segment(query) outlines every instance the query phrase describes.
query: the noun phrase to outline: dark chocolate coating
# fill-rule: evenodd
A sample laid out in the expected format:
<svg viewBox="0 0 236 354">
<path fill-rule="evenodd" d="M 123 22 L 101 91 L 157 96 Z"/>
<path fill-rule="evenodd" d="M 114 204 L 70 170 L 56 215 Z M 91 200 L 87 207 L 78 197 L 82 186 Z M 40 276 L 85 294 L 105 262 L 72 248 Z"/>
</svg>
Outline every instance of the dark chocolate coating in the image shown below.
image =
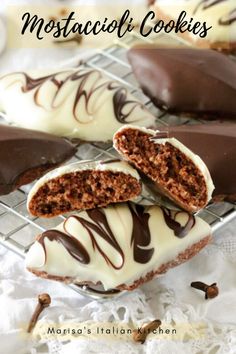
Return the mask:
<svg viewBox="0 0 236 354">
<path fill-rule="evenodd" d="M 216 119 L 218 118 L 226 120 L 230 119 L 234 120 L 236 116 L 236 62 L 225 55 L 208 49 L 176 48 L 158 48 L 151 45 L 139 47 L 137 46 L 128 51 L 128 58 L 132 66 L 135 75 L 140 85 L 144 92 L 153 102 L 157 107 L 165 109 L 170 112 L 178 114 L 188 113 L 188 114 L 205 119 Z"/>
<path fill-rule="evenodd" d="M 72 144 L 64 139 L 56 137 L 52 135 L 31 130 L 2 125 L 0 125 L 0 195 L 8 194 L 21 185 L 31 182 L 42 175 L 47 171 L 59 165 L 73 156 L 76 150 Z"/>
<path fill-rule="evenodd" d="M 188 125 L 164 127 L 159 129 L 169 130 L 169 136 L 177 139 L 201 157 L 208 167 L 212 177 L 215 187 L 214 196 L 221 195 L 226 195 L 231 197 L 230 200 L 236 200 L 236 124 L 230 123 L 215 124 L 209 123 L 210 124 L 194 125 Z"/>
</svg>

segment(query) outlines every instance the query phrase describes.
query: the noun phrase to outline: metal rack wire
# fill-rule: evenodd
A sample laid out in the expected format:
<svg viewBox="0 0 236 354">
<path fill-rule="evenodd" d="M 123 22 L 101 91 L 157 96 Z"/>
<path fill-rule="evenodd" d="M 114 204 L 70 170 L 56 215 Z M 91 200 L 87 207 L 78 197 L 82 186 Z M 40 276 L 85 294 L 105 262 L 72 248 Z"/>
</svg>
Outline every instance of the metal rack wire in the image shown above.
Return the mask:
<svg viewBox="0 0 236 354">
<path fill-rule="evenodd" d="M 48 219 L 36 218 L 29 215 L 26 206 L 27 194 L 31 187 L 30 185 L 22 187 L 9 195 L 0 197 L 0 243 L 4 246 L 23 257 L 26 253 L 37 235 L 46 229 L 57 226 L 64 218 L 64 216 Z M 84 66 L 97 69 L 126 86 L 128 86 L 132 93 L 142 101 L 157 117 L 157 124 L 167 125 L 172 124 L 185 124 L 204 123 L 204 121 L 196 120 L 186 117 L 179 117 L 168 114 L 154 107 L 150 100 L 146 97 L 138 87 L 130 66 L 126 59 L 126 52 L 128 48 L 138 41 L 143 41 L 151 43 L 158 41 L 159 43 L 166 40 L 165 35 L 160 35 L 146 39 L 133 31 L 132 35 L 121 41 L 118 40 L 110 46 L 104 49 L 99 50 L 87 60 Z M 210 224 L 215 231 L 227 223 L 236 218 L 236 212 L 235 205 L 231 203 L 216 203 L 218 204 L 209 205 L 198 214 Z M 77 153 L 69 163 L 85 159 L 105 159 L 118 156 L 110 144 L 94 144 L 88 143 L 78 147 Z M 183 40 L 172 38 L 168 34 L 168 42 L 172 40 L 179 45 L 187 45 Z M 65 64 L 69 66 L 77 65 L 78 57 Z M 87 295 L 91 295 L 90 293 L 74 286 L 72 287 L 79 292 Z M 97 297 L 96 294 L 92 297 Z"/>
</svg>

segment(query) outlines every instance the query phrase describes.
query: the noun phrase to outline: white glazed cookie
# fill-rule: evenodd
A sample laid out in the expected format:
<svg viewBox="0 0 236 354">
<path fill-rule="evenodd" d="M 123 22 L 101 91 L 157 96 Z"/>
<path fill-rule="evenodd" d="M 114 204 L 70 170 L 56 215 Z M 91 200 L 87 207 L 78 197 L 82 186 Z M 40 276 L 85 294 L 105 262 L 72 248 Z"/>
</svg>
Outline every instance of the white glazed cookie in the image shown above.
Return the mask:
<svg viewBox="0 0 236 354">
<path fill-rule="evenodd" d="M 0 17 L 0 34 L 1 32 L 0 41 L 0 55 L 1 55 L 5 48 L 6 44 L 6 40 L 7 38 L 5 25 Z"/>
<path fill-rule="evenodd" d="M 35 216 L 46 217 L 51 217 L 76 210 L 81 210 L 107 206 L 112 203 L 122 202 L 132 200 L 141 194 L 142 186 L 138 172 L 130 165 L 126 162 L 118 159 L 113 159 L 104 161 L 83 161 L 70 164 L 54 170 L 44 176 L 36 182 L 29 194 L 27 204 L 29 212 Z"/>
<path fill-rule="evenodd" d="M 195 21 L 206 22 L 208 27 L 212 26 L 212 29 L 209 30 L 206 38 L 200 41 L 198 36 L 192 33 L 186 32 L 193 42 L 199 41 L 199 44 L 209 43 L 211 47 L 218 49 L 235 50 L 236 48 L 236 4 L 235 0 L 160 0 L 156 0 L 152 7 L 161 17 L 166 15 L 170 19 L 177 19 L 182 11 L 187 11 L 187 19 L 193 17 Z"/>
<path fill-rule="evenodd" d="M 154 125 L 155 118 L 128 90 L 119 83 L 105 76 L 100 71 L 82 68 L 71 69 L 48 73 L 32 73 L 32 74 L 21 72 L 12 73 L 4 76 L 0 79 L 0 106 L 6 114 L 6 118 L 19 126 L 27 128 L 46 132 L 61 136 L 72 138 L 77 138 L 87 141 L 107 141 L 112 140 L 112 136 L 116 130 L 126 123 L 133 123 L 141 126 L 145 126 L 149 127 Z"/>
<path fill-rule="evenodd" d="M 156 271 L 163 272 L 172 266 L 187 260 L 195 254 L 210 241 L 211 227 L 203 220 L 184 211 L 174 212 L 157 206 L 145 207 L 129 203 L 125 203 L 101 209 L 95 209 L 71 215 L 61 224 L 57 228 L 49 230 L 40 235 L 30 249 L 26 257 L 26 267 L 38 276 L 74 283 L 102 283 L 105 289 L 118 288 L 132 289 L 144 281 L 153 277 Z"/>
</svg>

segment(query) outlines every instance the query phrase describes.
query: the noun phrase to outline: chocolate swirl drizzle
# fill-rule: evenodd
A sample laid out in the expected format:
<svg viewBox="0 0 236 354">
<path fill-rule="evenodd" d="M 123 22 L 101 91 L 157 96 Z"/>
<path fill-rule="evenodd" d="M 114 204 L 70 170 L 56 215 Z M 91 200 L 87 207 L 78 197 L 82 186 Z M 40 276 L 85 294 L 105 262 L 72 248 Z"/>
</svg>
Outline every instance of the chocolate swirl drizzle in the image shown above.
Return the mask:
<svg viewBox="0 0 236 354">
<path fill-rule="evenodd" d="M 70 216 L 64 221 L 63 226 L 64 232 L 57 230 L 50 230 L 43 233 L 38 241 L 43 247 L 45 255 L 45 263 L 46 261 L 46 255 L 45 238 L 47 238 L 51 241 L 56 241 L 62 244 L 72 257 L 83 264 L 90 264 L 90 258 L 89 254 L 81 242 L 70 233 L 68 223 L 72 218 L 81 224 L 87 231 L 91 241 L 93 250 L 97 250 L 105 260 L 107 264 L 114 268 L 115 270 L 119 270 L 123 267 L 125 260 L 125 255 L 110 227 L 103 209 L 94 209 L 86 211 L 91 221 L 77 215 Z M 133 250 L 133 257 L 135 262 L 142 264 L 148 263 L 151 259 L 154 253 L 154 248 L 150 248 L 151 240 L 151 235 L 149 225 L 149 221 L 150 215 L 144 206 L 130 203 L 127 203 L 129 209 L 132 217 L 132 232 L 130 242 L 130 246 Z M 182 226 L 176 219 L 177 215 L 182 212 L 171 211 L 165 208 L 162 208 L 163 216 L 168 227 L 173 230 L 175 236 L 182 238 L 187 235 L 195 224 L 195 217 L 187 212 L 188 218 L 186 224 Z M 120 265 L 115 265 L 110 256 L 108 256 L 100 246 L 96 238 L 96 237 L 100 237 L 116 250 L 120 256 L 121 260 Z"/>
<path fill-rule="evenodd" d="M 98 101 L 104 92 L 109 91 L 113 92 L 113 104 L 114 116 L 119 123 L 128 123 L 128 119 L 137 106 L 144 110 L 146 108 L 140 102 L 133 100 L 128 100 L 128 92 L 126 88 L 122 86 L 117 82 L 108 79 L 104 80 L 103 74 L 96 70 L 80 69 L 76 71 L 64 71 L 34 79 L 24 72 L 16 73 L 24 76 L 25 82 L 21 88 L 22 92 L 25 93 L 35 90 L 33 96 L 35 104 L 40 107 L 44 108 L 42 104 L 39 101 L 40 90 L 42 90 L 43 85 L 51 83 L 55 87 L 55 91 L 51 101 L 51 110 L 61 106 L 69 95 L 67 85 L 71 82 L 76 82 L 75 95 L 72 111 L 75 120 L 82 124 L 88 124 L 94 117 L 94 115 L 100 108 L 102 104 L 91 102 L 97 92 Z M 81 121 L 78 116 L 77 111 L 78 106 L 82 100 L 85 102 L 85 108 L 89 118 L 88 122 Z M 14 74 L 10 74 L 3 77 L 9 77 Z M 133 124 L 139 120 L 132 120 Z M 60 78 L 61 75 L 65 75 L 65 77 Z M 20 79 L 16 79 L 14 83 Z M 63 97 L 63 89 L 65 93 Z"/>
<path fill-rule="evenodd" d="M 162 208 L 163 215 L 166 223 L 168 227 L 174 231 L 175 236 L 181 238 L 185 237 L 194 226 L 195 224 L 195 218 L 192 214 L 185 212 L 188 217 L 188 219 L 185 225 L 183 226 L 178 222 L 176 220 L 177 215 L 183 212 L 179 211 L 172 211 L 168 209 L 164 208 Z"/>
<path fill-rule="evenodd" d="M 132 215 L 133 223 L 133 227 L 131 239 L 131 246 L 133 246 L 133 252 L 134 260 L 139 263 L 144 264 L 150 261 L 152 257 L 154 252 L 154 248 L 144 248 L 150 245 L 151 240 L 151 236 L 149 227 L 148 223 L 150 215 L 145 212 L 145 208 L 140 205 L 135 205 L 129 204 L 129 208 Z"/>
<path fill-rule="evenodd" d="M 221 25 L 225 26 L 229 26 L 234 22 L 236 22 L 236 8 L 232 10 L 229 14 L 225 16 L 220 18 L 219 23 Z"/>
<path fill-rule="evenodd" d="M 142 107 L 143 106 L 139 103 L 132 100 L 127 100 L 127 89 L 119 86 L 118 87 L 116 83 L 111 83 L 108 87 L 109 90 L 115 90 L 115 92 L 113 96 L 113 101 L 114 113 L 117 120 L 118 121 L 123 124 L 123 123 L 128 122 L 128 119 L 135 109 L 138 106 Z M 131 104 L 131 108 L 125 113 L 124 112 L 126 106 L 130 106 Z"/>
<path fill-rule="evenodd" d="M 204 11 L 214 6 L 224 2 L 226 2 L 229 0 L 201 0 L 196 7 L 193 12 L 194 16 L 197 13 L 200 8 Z M 234 22 L 236 21 L 236 8 L 230 11 L 229 14 L 226 15 L 219 18 L 218 23 L 219 24 L 225 26 L 229 26 Z"/>
<path fill-rule="evenodd" d="M 229 1 L 227 0 L 201 0 L 197 5 L 193 12 L 193 14 L 196 14 L 200 7 L 201 8 L 204 10 L 206 10 L 210 8 L 223 2 Z"/>
<path fill-rule="evenodd" d="M 66 233 L 70 235 L 69 231 L 67 229 L 67 224 L 71 217 L 80 222 L 87 231 L 90 237 L 92 244 L 93 250 L 97 249 L 102 256 L 103 256 L 107 263 L 111 265 L 115 269 L 122 269 L 124 262 L 124 254 L 115 237 L 109 225 L 106 217 L 102 209 L 94 209 L 86 211 L 88 215 L 93 222 L 91 222 L 81 217 L 73 215 L 67 218 L 64 223 L 64 229 Z M 93 232 L 94 232 L 101 237 L 113 247 L 120 255 L 122 261 L 120 265 L 116 266 L 100 247 Z"/>
<path fill-rule="evenodd" d="M 71 256 L 81 263 L 86 264 L 90 263 L 90 258 L 88 253 L 84 247 L 80 242 L 79 240 L 72 236 L 68 237 L 68 235 L 60 231 L 56 230 L 48 230 L 41 235 L 38 241 L 42 246 L 44 250 L 45 256 L 45 263 L 46 261 L 46 255 L 45 238 L 50 239 L 48 240 L 53 241 L 55 240 L 63 245 L 67 250 Z"/>
</svg>

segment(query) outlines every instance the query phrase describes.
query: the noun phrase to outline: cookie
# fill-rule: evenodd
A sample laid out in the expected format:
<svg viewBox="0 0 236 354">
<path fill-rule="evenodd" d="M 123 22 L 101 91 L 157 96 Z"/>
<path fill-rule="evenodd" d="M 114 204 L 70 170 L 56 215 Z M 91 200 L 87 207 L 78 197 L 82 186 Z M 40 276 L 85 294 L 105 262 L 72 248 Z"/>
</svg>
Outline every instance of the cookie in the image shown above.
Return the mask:
<svg viewBox="0 0 236 354">
<path fill-rule="evenodd" d="M 145 207 L 131 203 L 118 204 L 104 208 L 99 208 L 70 215 L 64 222 L 54 229 L 48 230 L 40 235 L 30 249 L 26 256 L 26 265 L 28 270 L 41 277 L 76 284 L 102 284 L 105 290 L 112 289 L 121 289 L 132 290 L 146 281 L 153 279 L 156 275 L 164 273 L 170 268 L 186 261 L 199 252 L 211 240 L 211 230 L 209 225 L 201 219 L 183 211 L 176 212 L 156 206 Z"/>
<path fill-rule="evenodd" d="M 201 157 L 208 167 L 209 170 L 215 185 L 215 189 L 213 193 L 213 200 L 229 200 L 235 202 L 236 200 L 236 167 L 236 125 L 233 123 L 208 123 L 210 124 L 172 126 L 160 128 L 168 132 L 168 137 L 172 137 L 176 138 Z"/>
<path fill-rule="evenodd" d="M 87 162 L 85 161 L 79 162 L 64 166 L 50 172 L 39 180 L 34 186 L 29 194 L 27 203 L 29 212 L 34 216 L 45 217 L 51 217 L 76 210 L 83 210 L 106 206 L 112 203 L 117 203 L 131 200 L 140 195 L 142 190 L 141 180 L 136 170 L 131 167 L 128 163 L 118 160 L 108 160 L 106 161 Z"/>
<path fill-rule="evenodd" d="M 152 45 L 146 46 L 138 46 L 131 48 L 128 53 L 128 58 L 132 66 L 136 78 L 145 94 L 149 97 L 156 106 L 168 112 L 180 115 L 186 114 L 189 116 L 208 120 L 212 119 L 231 120 L 236 120 L 236 62 L 225 55 L 211 50 L 201 50 L 189 48 L 159 48 Z"/>
<path fill-rule="evenodd" d="M 60 165 L 74 155 L 76 151 L 75 147 L 69 142 L 64 139 L 48 134 L 10 126 L 0 125 L 0 164 L 1 168 L 0 179 L 0 195 L 8 194 L 23 185 L 30 183 L 52 169 Z"/>
<path fill-rule="evenodd" d="M 148 111 L 146 107 L 131 94 L 126 87 L 106 76 L 99 71 L 80 67 L 76 69 L 66 69 L 43 74 L 39 72 L 32 74 L 21 72 L 8 74 L 0 78 L 0 105 L 5 112 L 7 119 L 22 127 L 46 132 L 60 136 L 71 138 L 75 138 L 85 141 L 106 142 L 112 140 L 112 136 L 118 128 L 127 123 L 133 123 L 142 126 L 149 127 L 155 125 L 155 117 Z"/>
<path fill-rule="evenodd" d="M 123 127 L 116 132 L 113 139 L 115 149 L 119 152 L 121 156 L 132 164 L 146 176 L 151 180 L 159 193 L 169 198 L 182 208 L 190 212 L 195 212 L 205 207 L 211 198 L 214 187 L 209 171 L 205 164 L 199 156 L 195 154 L 179 141 L 174 138 L 168 138 L 166 133 L 156 131 L 148 129 L 136 127 L 131 125 Z"/>
<path fill-rule="evenodd" d="M 189 21 L 192 17 L 196 21 L 202 23 L 206 22 L 206 27 L 213 27 L 208 30 L 206 38 L 202 38 L 197 35 L 187 31 L 182 34 L 179 30 L 178 35 L 179 35 L 197 47 L 204 48 L 209 48 L 230 53 L 236 53 L 236 5 L 234 0 L 183 0 L 179 1 L 171 0 L 157 0 L 152 2 L 152 6 L 151 9 L 155 11 L 158 17 L 168 22 L 171 20 L 177 20 L 182 11 L 186 11 L 187 14 L 185 20 Z M 183 31 L 187 26 L 183 26 Z"/>
</svg>

